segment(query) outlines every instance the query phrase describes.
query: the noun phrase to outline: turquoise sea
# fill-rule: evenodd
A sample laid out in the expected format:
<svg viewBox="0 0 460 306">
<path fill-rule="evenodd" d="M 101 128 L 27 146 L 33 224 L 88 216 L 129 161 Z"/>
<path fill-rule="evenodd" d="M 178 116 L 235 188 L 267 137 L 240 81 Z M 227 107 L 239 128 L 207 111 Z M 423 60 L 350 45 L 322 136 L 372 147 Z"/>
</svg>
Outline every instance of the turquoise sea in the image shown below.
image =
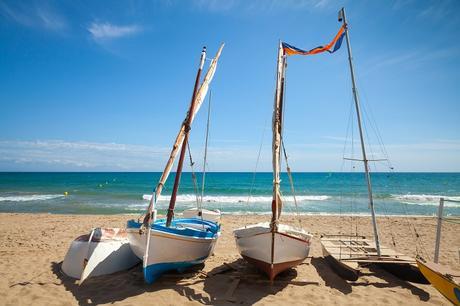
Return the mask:
<svg viewBox="0 0 460 306">
<path fill-rule="evenodd" d="M 148 203 L 146 199 L 152 191 L 161 173 L 112 173 L 33 173 L 0 173 L 0 212 L 32 212 L 66 214 L 139 214 L 143 212 Z M 389 215 L 432 215 L 436 213 L 440 195 L 456 201 L 460 200 L 460 173 L 373 173 L 372 177 L 377 213 Z M 367 199 L 367 191 L 363 173 L 293 173 L 299 212 L 303 214 L 369 214 Z M 253 173 L 220 173 L 215 172 L 206 174 L 206 187 L 203 207 L 214 209 L 216 208 L 227 214 L 241 214 L 246 213 L 265 214 L 270 212 L 271 203 L 272 173 L 257 173 L 253 184 Z M 196 206 L 196 198 L 190 173 L 183 173 L 176 206 L 178 211 Z M 284 213 L 295 213 L 295 208 L 287 176 L 282 174 L 282 189 L 284 197 Z M 158 205 L 159 212 L 163 213 L 168 205 L 174 174 L 170 176 Z M 460 215 L 460 203 L 446 202 L 446 215 Z M 248 196 L 252 185 L 252 197 Z M 202 178 L 197 174 L 200 183 Z"/>
</svg>

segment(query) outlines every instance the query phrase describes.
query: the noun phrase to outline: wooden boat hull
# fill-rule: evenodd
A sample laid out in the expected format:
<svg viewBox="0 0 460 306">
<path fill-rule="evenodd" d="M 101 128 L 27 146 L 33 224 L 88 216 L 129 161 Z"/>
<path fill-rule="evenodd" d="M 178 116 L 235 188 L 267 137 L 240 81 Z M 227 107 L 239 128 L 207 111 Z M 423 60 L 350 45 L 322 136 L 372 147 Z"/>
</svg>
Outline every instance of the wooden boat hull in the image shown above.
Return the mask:
<svg viewBox="0 0 460 306">
<path fill-rule="evenodd" d="M 418 258 L 417 259 L 417 264 L 421 272 L 436 289 L 450 301 L 455 305 L 460 305 L 460 272 L 456 271 L 452 271 L 448 269 L 441 265 L 430 262 L 426 262 Z"/>
<path fill-rule="evenodd" d="M 139 263 L 140 261 L 130 248 L 126 232 L 122 229 L 114 228 L 106 228 L 102 229 L 98 228 L 89 241 L 90 234 L 80 236 L 73 241 L 65 257 L 61 267 L 62 271 L 67 275 L 73 278 L 79 279 L 80 284 L 86 279 L 90 277 L 110 274 L 128 269 Z"/>
<path fill-rule="evenodd" d="M 128 228 L 127 230 L 131 248 L 136 255 L 143 260 L 144 279 L 147 283 L 151 284 L 161 276 L 165 271 L 176 270 L 180 272 L 187 268 L 204 262 L 212 253 L 216 244 L 217 240 L 220 235 L 220 226 L 212 222 L 192 218 L 190 219 L 174 219 L 170 228 L 165 226 L 165 220 L 156 221 L 152 226 L 150 233 L 150 243 L 148 252 L 148 256 L 144 257 L 147 243 L 147 231 L 140 231 L 141 223 L 132 220 L 128 222 Z"/>
<path fill-rule="evenodd" d="M 355 281 L 359 278 L 360 272 L 358 264 L 352 262 L 348 263 L 338 260 L 333 256 L 322 246 L 323 257 L 334 271 L 337 274 L 344 279 L 350 281 Z"/>
<path fill-rule="evenodd" d="M 196 208 L 192 208 L 190 209 L 184 210 L 182 214 L 184 218 L 196 218 L 214 222 L 219 223 L 220 223 L 221 216 L 221 212 L 218 210 L 212 210 L 202 209 L 200 210 Z"/>
<path fill-rule="evenodd" d="M 408 281 L 422 283 L 426 283 L 426 280 L 417 267 L 414 259 L 397 252 L 383 245 L 380 245 L 381 254 L 378 256 L 376 248 L 375 241 L 366 238 L 362 236 L 338 235 L 324 235 L 321 239 L 323 254 L 326 260 L 337 274 L 347 280 L 355 281 L 359 277 L 360 271 L 360 265 L 367 264 L 375 264 L 383 268 L 401 279 Z"/>
<path fill-rule="evenodd" d="M 296 266 L 305 260 L 309 254 L 311 239 L 312 236 L 304 231 L 285 225 L 279 225 L 278 232 L 274 232 L 274 242 L 273 263 L 272 260 L 272 243 L 273 235 L 268 223 L 262 223 L 249 226 L 235 230 L 234 233 L 236 244 L 240 253 L 244 259 L 255 266 L 264 273 L 272 280 L 280 273 L 288 269 Z"/>
</svg>

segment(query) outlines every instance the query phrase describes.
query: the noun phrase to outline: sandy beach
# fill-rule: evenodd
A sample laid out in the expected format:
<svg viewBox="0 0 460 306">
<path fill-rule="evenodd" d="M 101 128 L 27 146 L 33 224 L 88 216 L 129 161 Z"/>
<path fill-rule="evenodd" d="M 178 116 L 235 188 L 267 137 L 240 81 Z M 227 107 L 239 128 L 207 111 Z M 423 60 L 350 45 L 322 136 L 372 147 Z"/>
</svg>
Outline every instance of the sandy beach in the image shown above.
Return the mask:
<svg viewBox="0 0 460 306">
<path fill-rule="evenodd" d="M 405 282 L 378 268 L 369 267 L 356 282 L 347 282 L 338 277 L 322 258 L 318 235 L 350 230 L 349 217 L 329 216 L 302 216 L 302 225 L 315 235 L 310 257 L 301 265 L 280 275 L 272 286 L 264 276 L 240 259 L 232 235 L 232 230 L 244 224 L 268 220 L 266 216 L 224 216 L 221 236 L 214 255 L 209 258 L 204 266 L 188 271 L 184 274 L 170 273 L 163 276 L 157 283 L 148 286 L 143 282 L 141 265 L 120 273 L 90 279 L 81 286 L 61 273 L 60 265 L 71 242 L 76 236 L 86 233 L 94 226 L 123 227 L 129 215 L 61 215 L 39 214 L 0 214 L 0 304 L 5 305 L 77 305 L 119 304 L 124 305 L 154 304 L 159 305 L 186 305 L 211 304 L 246 305 L 250 304 L 265 305 L 345 305 L 413 305 L 417 304 L 438 305 L 449 305 L 448 301 L 429 285 L 422 285 Z M 409 232 L 408 221 L 414 224 L 428 254 L 433 255 L 436 219 L 427 217 L 394 218 L 378 218 L 383 243 L 391 245 L 391 232 L 395 236 L 397 249 L 409 255 L 416 255 L 414 235 Z M 445 223 L 443 227 L 440 262 L 455 268 L 459 268 L 459 257 L 460 237 L 457 225 Z M 370 233 L 371 227 L 369 218 L 359 218 L 359 232 Z M 292 224 L 297 221 L 294 217 L 286 216 L 283 221 Z M 225 263 L 236 269 L 214 274 L 226 267 Z"/>
</svg>

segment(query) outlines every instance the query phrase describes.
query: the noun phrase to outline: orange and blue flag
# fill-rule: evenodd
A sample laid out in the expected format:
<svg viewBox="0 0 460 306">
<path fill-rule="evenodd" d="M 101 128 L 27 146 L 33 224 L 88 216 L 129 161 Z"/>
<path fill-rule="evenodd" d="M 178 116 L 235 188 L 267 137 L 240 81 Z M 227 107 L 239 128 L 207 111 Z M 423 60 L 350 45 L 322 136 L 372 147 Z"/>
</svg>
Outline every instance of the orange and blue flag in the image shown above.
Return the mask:
<svg viewBox="0 0 460 306">
<path fill-rule="evenodd" d="M 343 25 L 339 30 L 335 37 L 330 43 L 325 46 L 320 46 L 312 49 L 308 51 L 297 48 L 284 42 L 283 41 L 282 45 L 284 51 L 284 54 L 289 55 L 311 55 L 320 53 L 325 52 L 333 53 L 339 49 L 342 43 L 343 39 L 345 35 L 346 25 Z"/>
</svg>

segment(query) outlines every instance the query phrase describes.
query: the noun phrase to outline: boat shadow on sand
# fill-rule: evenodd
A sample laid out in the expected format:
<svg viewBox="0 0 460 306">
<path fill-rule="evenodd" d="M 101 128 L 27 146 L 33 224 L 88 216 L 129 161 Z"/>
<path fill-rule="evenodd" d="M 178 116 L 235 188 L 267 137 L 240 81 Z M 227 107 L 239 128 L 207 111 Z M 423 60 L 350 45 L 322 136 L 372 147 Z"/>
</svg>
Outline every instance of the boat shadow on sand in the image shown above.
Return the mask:
<svg viewBox="0 0 460 306">
<path fill-rule="evenodd" d="M 357 281 L 346 281 L 335 273 L 323 257 L 315 257 L 311 259 L 311 263 L 316 269 L 319 275 L 328 287 L 335 289 L 345 294 L 351 294 L 353 287 L 368 286 L 373 286 L 377 288 L 394 288 L 401 287 L 410 290 L 412 294 L 418 297 L 422 301 L 428 301 L 430 298 L 430 294 L 424 290 L 406 281 L 400 279 L 388 272 L 374 265 L 369 265 L 365 270 L 364 268 L 362 274 Z"/>
<path fill-rule="evenodd" d="M 152 285 L 148 285 L 144 281 L 140 264 L 126 271 L 119 272 L 109 275 L 94 277 L 87 280 L 80 286 L 75 279 L 69 277 L 62 273 L 61 268 L 62 262 L 53 262 L 51 268 L 54 274 L 60 279 L 66 290 L 72 293 L 79 305 L 96 305 L 116 302 L 147 293 L 152 293 L 163 290 L 173 290 L 189 300 L 206 305 L 227 305 L 241 304 L 248 305 L 253 304 L 267 296 L 275 294 L 289 285 L 305 286 L 310 285 L 318 285 L 318 282 L 296 281 L 297 273 L 295 269 L 289 269 L 279 275 L 274 282 L 270 283 L 267 277 L 241 259 L 218 266 L 207 272 L 203 271 L 204 264 L 187 270 L 183 273 L 170 272 L 165 274 Z"/>
</svg>

